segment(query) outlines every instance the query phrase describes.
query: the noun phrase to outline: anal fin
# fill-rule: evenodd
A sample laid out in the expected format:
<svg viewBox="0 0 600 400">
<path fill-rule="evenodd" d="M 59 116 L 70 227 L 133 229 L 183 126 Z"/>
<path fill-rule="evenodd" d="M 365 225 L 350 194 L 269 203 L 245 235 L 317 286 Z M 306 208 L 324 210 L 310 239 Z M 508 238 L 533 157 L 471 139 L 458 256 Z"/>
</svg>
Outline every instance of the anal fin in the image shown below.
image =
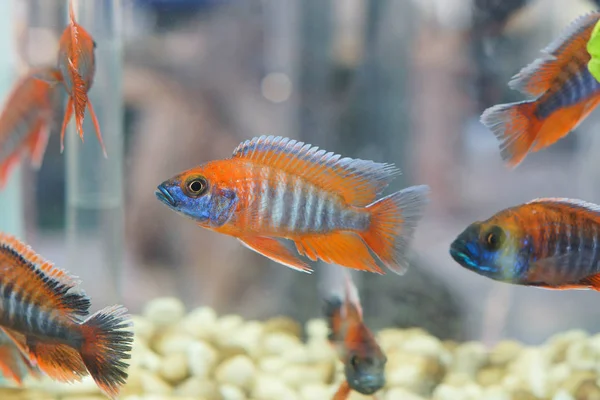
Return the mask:
<svg viewBox="0 0 600 400">
<path fill-rule="evenodd" d="M 30 156 L 32 165 L 35 169 L 39 169 L 42 163 L 49 137 L 49 132 L 48 127 L 44 120 L 39 120 L 34 129 L 31 133 L 28 139 L 27 146 Z"/>
<path fill-rule="evenodd" d="M 349 398 L 351 390 L 346 380 L 344 380 L 340 385 L 340 386 L 334 395 L 332 399 L 333 400 L 346 400 Z"/>
<path fill-rule="evenodd" d="M 306 256 L 313 261 L 320 259 L 327 263 L 334 263 L 349 268 L 383 274 L 382 270 L 377 264 L 364 241 L 356 234 L 352 232 L 333 232 L 331 233 L 304 237 L 295 240 L 296 245 L 299 253 Z"/>
<path fill-rule="evenodd" d="M 89 374 L 78 351 L 71 347 L 65 344 L 48 343 L 39 341 L 29 338 L 27 341 L 27 347 L 29 348 L 30 358 L 35 359 L 39 368 L 47 375 L 51 378 L 63 382 L 69 382 L 80 381 L 82 377 Z"/>
<path fill-rule="evenodd" d="M 238 238 L 241 243 L 250 249 L 276 262 L 302 272 L 311 273 L 312 270 L 309 266 L 294 255 L 281 243 L 275 239 L 267 237 L 257 236 L 253 236 Z"/>
</svg>

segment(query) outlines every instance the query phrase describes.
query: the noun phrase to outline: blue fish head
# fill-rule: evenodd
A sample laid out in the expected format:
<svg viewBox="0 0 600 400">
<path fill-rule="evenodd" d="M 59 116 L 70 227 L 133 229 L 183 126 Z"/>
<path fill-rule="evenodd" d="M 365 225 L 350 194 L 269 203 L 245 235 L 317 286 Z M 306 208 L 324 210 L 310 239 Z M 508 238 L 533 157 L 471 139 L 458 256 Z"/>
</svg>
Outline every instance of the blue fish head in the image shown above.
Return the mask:
<svg viewBox="0 0 600 400">
<path fill-rule="evenodd" d="M 185 172 L 160 184 L 155 192 L 156 198 L 173 210 L 194 220 L 202 226 L 211 227 L 218 227 L 224 225 L 231 217 L 237 203 L 237 198 L 234 191 L 224 188 L 219 188 L 217 184 L 210 182 L 205 176 L 198 174 L 192 174 Z"/>
<path fill-rule="evenodd" d="M 452 243 L 450 247 L 450 254 L 455 261 L 465 268 L 492 279 L 504 281 L 510 281 L 514 270 L 516 259 L 513 247 L 511 244 L 510 234 L 499 225 L 493 225 L 476 222 L 467 227 Z"/>
<path fill-rule="evenodd" d="M 376 352 L 367 354 L 360 354 L 364 351 L 359 352 L 355 351 L 350 351 L 348 355 L 348 359 L 345 365 L 345 374 L 347 382 L 351 389 L 365 395 L 369 395 L 373 394 L 385 386 L 386 382 L 385 375 L 385 366 L 388 360 L 379 349 Z"/>
</svg>

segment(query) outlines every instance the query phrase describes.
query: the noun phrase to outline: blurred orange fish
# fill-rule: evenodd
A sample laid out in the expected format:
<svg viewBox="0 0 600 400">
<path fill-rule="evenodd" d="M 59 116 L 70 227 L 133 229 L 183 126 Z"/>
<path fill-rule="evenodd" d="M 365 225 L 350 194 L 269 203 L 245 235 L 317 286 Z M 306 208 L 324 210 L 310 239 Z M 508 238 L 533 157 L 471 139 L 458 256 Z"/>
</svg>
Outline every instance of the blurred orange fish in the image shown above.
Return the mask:
<svg viewBox="0 0 600 400">
<path fill-rule="evenodd" d="M 374 394 L 385 386 L 385 369 L 387 358 L 377 343 L 372 333 L 364 323 L 357 290 L 348 273 L 346 273 L 345 294 L 341 296 L 336 294 L 326 300 L 325 315 L 330 329 L 329 340 L 337 350 L 343 363 L 346 380 L 342 383 L 332 400 L 343 400 L 347 399 L 351 390 L 367 395 Z"/>
<path fill-rule="evenodd" d="M 288 239 L 294 242 L 298 253 L 314 261 L 318 259 L 350 268 L 384 274 L 375 258 L 392 271 L 402 275 L 408 267 L 407 256 L 409 244 L 427 198 L 428 186 L 411 187 L 376 200 L 377 196 L 386 188 L 398 171 L 393 165 L 357 159 L 345 158 L 301 142 L 280 137 L 262 136 L 239 144 L 230 159 L 212 161 L 184 172 L 161 184 L 156 192 L 157 198 L 172 209 L 197 221 L 200 226 L 238 238 L 247 247 L 277 262 L 297 270 L 311 273 L 311 269 L 277 239 Z"/>
<path fill-rule="evenodd" d="M 551 145 L 568 134 L 597 106 L 600 99 L 600 84 L 591 74 L 587 67 L 590 57 L 586 47 L 594 27 L 600 18 L 600 12 L 593 12 L 577 19 L 560 38 L 548 46 L 544 51 L 546 55 L 523 69 L 509 82 L 509 86 L 531 96 L 536 96 L 535 100 L 531 100 L 514 103 L 497 105 L 485 110 L 481 117 L 481 122 L 493 132 L 500 142 L 501 157 L 513 168 L 520 164 L 529 152 L 535 152 Z"/>
<path fill-rule="evenodd" d="M 77 281 L 66 273 L 41 258 L 30 247 L 7 234 L 0 234 L 0 329 L 17 344 L 20 350 L 36 363 L 40 370 L 52 378 L 66 382 L 77 381 L 89 373 L 104 393 L 113 399 L 117 397 L 121 385 L 125 383 L 127 376 L 126 369 L 128 365 L 122 360 L 130 358 L 133 333 L 124 329 L 131 325 L 122 306 L 108 307 L 82 320 L 89 313 L 90 299 L 80 290 L 76 289 Z"/>
<path fill-rule="evenodd" d="M 39 371 L 35 365 L 22 353 L 15 344 L 4 332 L 0 331 L 0 374 L 5 378 L 13 381 L 19 385 L 21 385 L 24 378 L 27 374 L 35 377 L 39 377 Z"/>
<path fill-rule="evenodd" d="M 106 151 L 95 112 L 87 94 L 92 86 L 95 73 L 95 52 L 96 44 L 91 35 L 80 25 L 76 23 L 74 13 L 72 1 L 69 1 L 69 10 L 70 23 L 64 31 L 60 39 L 58 61 L 58 67 L 62 73 L 65 87 L 69 96 L 61 131 L 61 153 L 64 149 L 64 137 L 66 128 L 74 111 L 77 130 L 83 141 L 83 124 L 86 106 L 89 110 L 96 132 L 97 137 L 102 148 L 105 157 L 107 157 Z"/>
<path fill-rule="evenodd" d="M 21 158 L 24 152 L 28 153 L 32 164 L 36 169 L 41 166 L 49 135 L 55 104 L 60 100 L 57 84 L 61 78 L 60 71 L 53 68 L 47 68 L 32 71 L 19 80 L 5 102 L 5 106 L 0 116 L 0 188 L 4 187 L 13 167 Z"/>
</svg>

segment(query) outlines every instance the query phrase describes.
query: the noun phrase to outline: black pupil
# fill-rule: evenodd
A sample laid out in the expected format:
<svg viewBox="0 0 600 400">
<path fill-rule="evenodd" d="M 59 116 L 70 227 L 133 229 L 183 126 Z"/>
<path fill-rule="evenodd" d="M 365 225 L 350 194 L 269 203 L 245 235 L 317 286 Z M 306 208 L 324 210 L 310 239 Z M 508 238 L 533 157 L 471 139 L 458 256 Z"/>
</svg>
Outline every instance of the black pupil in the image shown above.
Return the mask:
<svg viewBox="0 0 600 400">
<path fill-rule="evenodd" d="M 190 187 L 191 191 L 195 192 L 199 192 L 201 190 L 203 186 L 201 182 L 199 181 L 193 181 L 192 183 L 191 181 Z"/>
<path fill-rule="evenodd" d="M 490 235 L 489 233 L 489 238 L 488 240 L 490 244 L 490 245 L 495 246 L 497 242 L 497 236 L 495 234 L 491 233 Z"/>
</svg>

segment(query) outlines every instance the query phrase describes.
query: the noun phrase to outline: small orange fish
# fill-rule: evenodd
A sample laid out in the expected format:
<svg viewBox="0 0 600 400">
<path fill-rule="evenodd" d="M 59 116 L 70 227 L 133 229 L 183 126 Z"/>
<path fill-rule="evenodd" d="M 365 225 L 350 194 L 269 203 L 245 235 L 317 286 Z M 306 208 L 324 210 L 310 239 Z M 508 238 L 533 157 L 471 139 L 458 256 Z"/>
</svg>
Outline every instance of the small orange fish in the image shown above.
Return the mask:
<svg viewBox="0 0 600 400">
<path fill-rule="evenodd" d="M 0 116 L 0 188 L 4 187 L 8 179 L 10 172 L 15 164 L 20 160 L 24 152 L 28 152 L 33 167 L 37 169 L 41 166 L 50 133 L 49 129 L 53 119 L 54 108 L 60 98 L 57 84 L 62 78 L 58 70 L 51 68 L 32 70 L 19 80 L 5 102 L 5 106 Z"/>
<path fill-rule="evenodd" d="M 376 200 L 378 196 L 399 171 L 392 165 L 357 159 L 345 158 L 310 145 L 280 137 L 262 136 L 239 144 L 230 159 L 212 161 L 184 172 L 161 184 L 156 192 L 157 198 L 172 209 L 195 220 L 202 227 L 238 238 L 247 247 L 277 262 L 297 270 L 310 273 L 310 268 L 277 239 L 288 239 L 294 242 L 298 253 L 314 261 L 318 259 L 350 268 L 384 274 L 375 258 L 395 273 L 402 274 L 408 269 L 407 256 L 409 244 L 427 198 L 428 186 L 411 187 Z"/>
<path fill-rule="evenodd" d="M 597 106 L 600 99 L 600 83 L 592 76 L 587 67 L 590 57 L 586 47 L 594 27 L 600 18 L 600 12 L 592 12 L 577 19 L 560 38 L 544 49 L 545 55 L 520 71 L 509 83 L 509 87 L 535 97 L 535 99 L 516 103 L 496 105 L 484 111 L 480 121 L 493 132 L 500 142 L 501 157 L 511 167 L 515 167 L 522 162 L 528 153 L 538 151 L 551 145 L 571 132 Z"/>
<path fill-rule="evenodd" d="M 29 360 L 27 356 L 22 353 L 15 344 L 4 332 L 0 331 L 0 374 L 5 378 L 14 381 L 16 384 L 21 385 L 24 378 L 28 374 L 35 377 L 39 377 L 39 371 L 33 362 Z"/>
<path fill-rule="evenodd" d="M 87 94 L 92 86 L 95 73 L 95 53 L 96 43 L 90 34 L 80 25 L 76 24 L 72 1 L 69 1 L 69 10 L 70 23 L 65 29 L 60 39 L 58 59 L 58 67 L 62 73 L 66 90 L 69 96 L 61 131 L 61 153 L 64 149 L 64 137 L 66 128 L 74 111 L 77 130 L 83 141 L 83 123 L 86 106 L 89 110 L 95 129 L 97 137 L 102 148 L 105 157 L 107 157 L 106 151 L 95 112 Z"/>
<path fill-rule="evenodd" d="M 76 289 L 78 282 L 72 277 L 43 259 L 28 246 L 9 235 L 0 233 L 0 328 L 45 374 L 54 379 L 67 382 L 77 381 L 89 373 L 104 393 L 111 398 L 116 398 L 121 385 L 125 383 L 127 376 L 126 369 L 128 365 L 122 360 L 130 358 L 133 333 L 124 329 L 131 325 L 124 307 L 118 306 L 105 308 L 83 320 L 89 313 L 90 301 L 83 291 Z"/>
<path fill-rule="evenodd" d="M 467 227 L 451 244 L 450 253 L 454 260 L 467 269 L 494 280 L 515 284 L 561 290 L 568 289 L 591 289 L 600 291 L 600 206 L 579 200 L 560 198 L 543 198 L 500 211 L 487 220 L 475 222 Z"/>
<path fill-rule="evenodd" d="M 377 343 L 372 333 L 363 322 L 362 311 L 356 287 L 352 281 L 350 275 L 346 273 L 345 295 L 334 295 L 326 300 L 326 305 L 324 311 L 330 330 L 329 339 L 331 343 L 337 350 L 343 363 L 346 380 L 340 387 L 334 396 L 333 400 L 343 400 L 347 399 L 351 390 L 367 395 L 372 395 L 385 386 L 385 369 L 387 358 Z"/>
</svg>

